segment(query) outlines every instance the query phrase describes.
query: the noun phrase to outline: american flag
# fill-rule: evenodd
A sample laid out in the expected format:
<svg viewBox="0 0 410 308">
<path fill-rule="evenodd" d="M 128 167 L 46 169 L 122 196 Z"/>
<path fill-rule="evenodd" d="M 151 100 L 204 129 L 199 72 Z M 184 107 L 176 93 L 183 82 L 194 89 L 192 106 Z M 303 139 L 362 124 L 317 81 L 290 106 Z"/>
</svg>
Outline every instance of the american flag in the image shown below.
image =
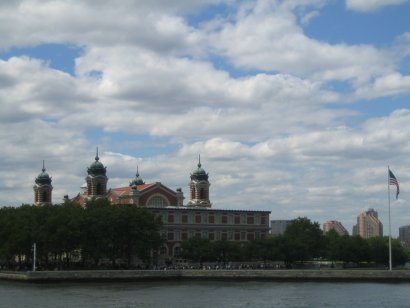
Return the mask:
<svg viewBox="0 0 410 308">
<path fill-rule="evenodd" d="M 389 185 L 393 185 L 396 186 L 397 189 L 396 194 L 396 200 L 398 197 L 399 193 L 400 189 L 399 191 L 399 186 L 398 182 L 396 178 L 390 169 L 389 170 Z"/>
</svg>

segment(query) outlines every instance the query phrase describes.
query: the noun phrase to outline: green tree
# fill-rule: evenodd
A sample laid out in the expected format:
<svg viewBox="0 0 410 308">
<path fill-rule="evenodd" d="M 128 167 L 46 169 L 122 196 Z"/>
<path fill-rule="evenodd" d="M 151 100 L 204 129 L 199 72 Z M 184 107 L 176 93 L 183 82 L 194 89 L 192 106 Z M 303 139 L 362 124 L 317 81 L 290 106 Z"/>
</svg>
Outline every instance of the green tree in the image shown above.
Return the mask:
<svg viewBox="0 0 410 308">
<path fill-rule="evenodd" d="M 317 222 L 312 223 L 307 217 L 301 218 L 299 217 L 290 224 L 285 231 L 283 238 L 283 250 L 285 261 L 285 263 L 289 264 L 296 261 L 306 261 L 314 258 L 321 257 L 324 246 L 324 238 L 322 230 Z"/>
<path fill-rule="evenodd" d="M 326 247 L 325 251 L 325 255 L 328 260 L 332 261 L 336 261 L 340 260 L 340 254 L 341 256 L 340 247 L 340 239 L 341 237 L 333 228 L 326 233 L 325 238 L 325 247 Z"/>
<path fill-rule="evenodd" d="M 186 241 L 182 243 L 181 248 L 182 249 L 181 254 L 184 258 L 188 259 L 195 262 L 199 262 L 201 267 L 204 261 L 210 261 L 212 254 L 212 249 L 210 240 L 199 236 L 195 236 Z"/>
<path fill-rule="evenodd" d="M 210 243 L 211 247 L 211 259 L 222 263 L 225 265 L 227 262 L 232 261 L 239 261 L 241 258 L 241 248 L 239 243 L 225 240 L 219 240 Z"/>
</svg>

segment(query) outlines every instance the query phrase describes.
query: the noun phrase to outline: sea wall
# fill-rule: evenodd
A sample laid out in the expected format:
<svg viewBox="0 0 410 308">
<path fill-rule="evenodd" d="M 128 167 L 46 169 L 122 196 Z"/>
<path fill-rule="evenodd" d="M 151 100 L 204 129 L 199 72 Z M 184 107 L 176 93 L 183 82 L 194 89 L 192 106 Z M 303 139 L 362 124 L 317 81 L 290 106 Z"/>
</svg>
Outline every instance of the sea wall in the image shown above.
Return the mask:
<svg viewBox="0 0 410 308">
<path fill-rule="evenodd" d="M 145 280 L 208 279 L 261 280 L 284 281 L 357 281 L 410 282 L 410 270 L 371 270 L 367 269 L 365 270 L 114 270 L 66 271 L 29 271 L 24 273 L 10 272 L 0 272 L 0 279 L 33 282 L 72 281 L 104 281 Z"/>
</svg>

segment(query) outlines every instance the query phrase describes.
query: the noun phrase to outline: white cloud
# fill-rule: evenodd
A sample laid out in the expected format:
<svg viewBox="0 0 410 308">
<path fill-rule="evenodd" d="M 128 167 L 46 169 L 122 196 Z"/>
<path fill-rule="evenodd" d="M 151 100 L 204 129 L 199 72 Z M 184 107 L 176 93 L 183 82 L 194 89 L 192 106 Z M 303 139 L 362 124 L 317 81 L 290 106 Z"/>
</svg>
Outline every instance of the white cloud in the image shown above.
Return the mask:
<svg viewBox="0 0 410 308">
<path fill-rule="evenodd" d="M 410 93 L 410 76 L 404 76 L 399 73 L 390 73 L 392 74 L 385 75 L 376 79 L 373 83 L 357 89 L 355 95 L 359 99 L 363 98 L 368 99 L 380 97 L 391 96 L 397 95 L 406 94 Z"/>
<path fill-rule="evenodd" d="M 346 0 L 346 7 L 349 9 L 357 11 L 366 12 L 373 11 L 382 8 L 386 6 L 399 5 L 404 3 L 408 1 L 409 0 Z"/>
<path fill-rule="evenodd" d="M 25 1 L 0 3 L 1 47 L 7 49 L 44 43 L 67 43 L 81 47 L 83 51 L 75 60 L 75 73 L 71 75 L 51 68 L 48 63 L 30 57 L 15 57 L 0 61 L 0 160 L 4 167 L 0 172 L 0 199 L 3 204 L 18 204 L 32 201 L 32 184 L 44 158 L 53 181 L 55 202 L 59 202 L 65 193 L 73 196 L 84 182 L 87 167 L 94 159 L 95 146 L 99 144 L 101 161 L 107 166 L 110 187 L 127 184 L 135 175 L 137 165 L 143 179 L 148 182 L 160 181 L 172 188 L 182 187 L 187 198 L 189 174 L 196 168 L 198 153 L 211 181 L 211 198 L 215 207 L 272 210 L 272 219 L 287 218 L 304 215 L 321 222 L 330 218 L 342 220 L 350 230 L 359 211 L 374 206 L 384 218 L 386 165 L 391 164 L 402 186 L 403 199 L 397 208 L 398 223 L 405 222 L 405 192 L 410 182 L 409 158 L 410 112 L 405 107 L 382 116 L 373 116 L 363 123 L 354 108 L 359 100 L 409 94 L 409 77 L 397 70 L 408 53 L 408 34 L 402 34 L 391 48 L 381 49 L 371 45 L 332 44 L 306 35 L 302 26 L 319 15 L 326 1 L 291 0 L 227 3 L 227 12 L 210 19 L 188 22 L 187 13 L 192 20 L 203 6 L 223 3 L 218 1 L 152 1 L 146 2 L 124 1 L 120 4 L 107 1 L 81 3 L 66 1 Z M 342 81 L 351 87 L 346 91 L 336 89 L 330 81 Z"/>
<path fill-rule="evenodd" d="M 211 43 L 217 52 L 226 57 L 238 67 L 250 69 L 257 69 L 265 71 L 278 71 L 321 80 L 351 80 L 357 83 L 363 83 L 374 77 L 393 70 L 392 59 L 385 53 L 369 45 L 330 44 L 307 37 L 297 22 L 294 12 L 285 3 L 272 5 L 265 1 L 258 1 L 257 5 L 244 13 L 239 13 L 234 21 L 224 21 L 217 30 L 211 33 Z"/>
</svg>

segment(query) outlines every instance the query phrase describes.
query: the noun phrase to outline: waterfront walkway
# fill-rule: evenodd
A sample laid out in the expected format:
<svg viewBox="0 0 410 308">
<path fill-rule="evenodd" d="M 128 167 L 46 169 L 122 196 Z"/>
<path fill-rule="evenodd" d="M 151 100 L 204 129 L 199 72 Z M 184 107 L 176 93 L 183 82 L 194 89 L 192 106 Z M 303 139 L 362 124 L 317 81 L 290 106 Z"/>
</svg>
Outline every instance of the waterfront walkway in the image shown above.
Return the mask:
<svg viewBox="0 0 410 308">
<path fill-rule="evenodd" d="M 95 270 L 73 271 L 52 271 L 0 272 L 0 279 L 9 280 L 31 282 L 77 281 L 123 281 L 128 280 L 132 281 L 145 280 L 164 280 L 168 279 L 172 280 L 183 279 L 223 279 L 246 280 L 298 281 L 350 281 L 393 282 L 410 282 L 410 270 L 392 270 L 394 271 L 382 270 L 356 269 L 352 270 L 331 270 L 326 269 L 322 270 Z"/>
</svg>

